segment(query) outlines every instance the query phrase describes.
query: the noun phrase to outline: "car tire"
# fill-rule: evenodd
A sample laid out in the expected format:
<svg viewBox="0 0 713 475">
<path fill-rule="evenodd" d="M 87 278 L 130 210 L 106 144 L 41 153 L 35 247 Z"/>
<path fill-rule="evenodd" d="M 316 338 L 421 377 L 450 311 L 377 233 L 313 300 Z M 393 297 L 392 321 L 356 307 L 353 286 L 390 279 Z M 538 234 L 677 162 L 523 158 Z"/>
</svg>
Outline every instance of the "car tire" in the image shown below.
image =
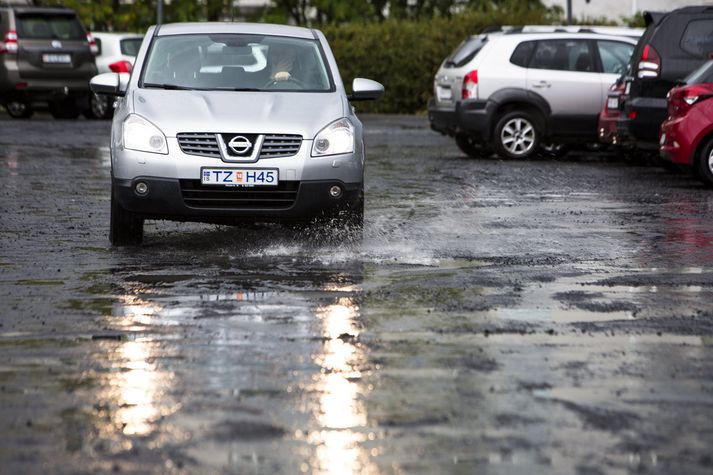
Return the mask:
<svg viewBox="0 0 713 475">
<path fill-rule="evenodd" d="M 710 137 L 702 148 L 697 161 L 696 171 L 697 171 L 696 175 L 709 187 L 713 187 L 713 137 Z"/>
<path fill-rule="evenodd" d="M 475 139 L 471 136 L 466 134 L 459 134 L 455 136 L 455 143 L 461 151 L 471 158 L 484 158 L 491 154 L 490 149 L 482 142 Z"/>
<path fill-rule="evenodd" d="M 498 121 L 495 127 L 493 135 L 493 145 L 497 154 L 504 158 L 517 159 L 524 159 L 532 157 L 538 151 L 541 138 L 541 133 L 537 122 L 533 114 L 526 111 L 513 111 L 503 115 Z"/>
<path fill-rule="evenodd" d="M 51 102 L 49 103 L 49 107 L 51 115 L 56 119 L 75 119 L 79 117 L 80 111 L 74 99 L 64 99 L 66 100 Z"/>
<path fill-rule="evenodd" d="M 112 98 L 109 96 L 92 93 L 89 97 L 89 108 L 84 111 L 84 116 L 88 119 L 110 119 L 113 115 Z"/>
<path fill-rule="evenodd" d="M 33 115 L 34 111 L 30 104 L 23 102 L 17 101 L 13 101 L 6 104 L 5 107 L 6 110 L 11 117 L 17 119 L 25 119 L 29 118 Z"/>
<path fill-rule="evenodd" d="M 109 236 L 111 244 L 115 246 L 128 245 L 140 245 L 143 240 L 143 218 L 138 217 L 136 214 L 123 209 L 115 197 L 113 187 L 112 189 L 111 200 L 110 223 L 110 231 Z"/>
</svg>

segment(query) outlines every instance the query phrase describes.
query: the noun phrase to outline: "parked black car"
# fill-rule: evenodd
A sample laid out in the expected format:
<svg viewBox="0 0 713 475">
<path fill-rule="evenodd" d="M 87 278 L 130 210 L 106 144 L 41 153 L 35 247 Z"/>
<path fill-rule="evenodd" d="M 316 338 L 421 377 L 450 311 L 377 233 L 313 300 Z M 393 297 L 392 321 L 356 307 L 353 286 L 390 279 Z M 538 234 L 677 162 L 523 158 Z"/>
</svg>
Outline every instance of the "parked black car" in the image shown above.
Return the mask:
<svg viewBox="0 0 713 475">
<path fill-rule="evenodd" d="M 89 106 L 89 81 L 97 72 L 95 62 L 96 46 L 73 10 L 65 8 L 46 8 L 28 6 L 6 5 L 0 7 L 0 103 L 13 118 L 29 118 L 37 104 L 46 103 L 55 118 L 77 118 L 81 111 L 91 118 L 92 114 Z"/>
<path fill-rule="evenodd" d="M 625 93 L 628 97 L 618 123 L 618 133 L 621 144 L 643 148 L 658 148 L 659 127 L 667 115 L 666 93 L 675 85 L 707 60 L 713 53 L 713 6 L 691 6 L 674 10 L 668 13 L 645 12 L 644 17 L 647 27 L 645 32 L 639 41 L 629 63 L 628 72 L 625 82 Z"/>
</svg>

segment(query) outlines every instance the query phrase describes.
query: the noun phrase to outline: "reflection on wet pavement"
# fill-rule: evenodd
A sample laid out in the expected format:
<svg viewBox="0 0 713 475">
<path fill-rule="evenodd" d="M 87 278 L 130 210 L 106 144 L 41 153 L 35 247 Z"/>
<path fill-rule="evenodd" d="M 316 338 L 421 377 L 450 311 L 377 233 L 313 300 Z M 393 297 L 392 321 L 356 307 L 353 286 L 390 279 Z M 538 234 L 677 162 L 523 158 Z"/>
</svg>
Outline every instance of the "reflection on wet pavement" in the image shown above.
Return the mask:
<svg viewBox="0 0 713 475">
<path fill-rule="evenodd" d="M 566 160 L 505 161 L 464 159 L 449 140 L 429 133 L 424 117 L 371 117 L 365 122 L 369 154 L 364 239 L 342 242 L 329 233 L 267 225 L 234 228 L 184 223 L 150 222 L 143 248 L 111 248 L 106 239 L 108 217 L 106 123 L 31 120 L 22 134 L 0 135 L 0 184 L 5 193 L 0 203 L 0 417 L 0 473 L 42 473 L 47 466 L 57 473 L 297 473 L 334 474 L 421 473 L 560 473 L 565 474 L 710 473 L 713 463 L 713 241 L 710 229 L 713 195 L 690 178 L 602 157 L 576 157 Z M 57 131 L 52 154 L 40 153 L 34 144 L 48 126 Z M 12 129 L 18 122 L 0 120 L 0 126 Z M 73 179 L 48 181 L 36 174 Z"/>
</svg>

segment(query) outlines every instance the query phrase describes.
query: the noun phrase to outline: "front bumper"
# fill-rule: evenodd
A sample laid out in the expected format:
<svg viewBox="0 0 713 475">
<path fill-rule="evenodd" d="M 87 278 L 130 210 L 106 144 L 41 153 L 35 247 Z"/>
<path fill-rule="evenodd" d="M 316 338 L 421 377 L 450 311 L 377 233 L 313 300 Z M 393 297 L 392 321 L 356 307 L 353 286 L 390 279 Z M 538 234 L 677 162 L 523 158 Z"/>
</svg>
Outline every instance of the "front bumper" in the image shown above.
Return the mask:
<svg viewBox="0 0 713 475">
<path fill-rule="evenodd" d="M 323 216 L 333 216 L 344 210 L 356 208 L 363 199 L 362 183 L 346 183 L 336 180 L 314 181 L 283 181 L 276 189 L 240 187 L 227 188 L 201 186 L 199 180 L 183 180 L 152 177 L 138 177 L 132 180 L 113 179 L 114 196 L 122 208 L 149 219 L 166 219 L 180 221 L 192 221 L 229 224 L 260 221 L 265 222 L 301 221 Z M 339 198 L 330 197 L 329 189 L 337 184 L 343 191 Z M 148 192 L 143 195 L 136 193 L 135 188 L 140 181 L 148 185 Z"/>
<path fill-rule="evenodd" d="M 683 117 L 672 119 L 668 119 L 662 124 L 659 142 L 660 147 L 659 150 L 660 156 L 665 160 L 675 164 L 686 165 L 692 165 L 695 146 L 694 142 L 697 131 L 687 127 Z"/>
<path fill-rule="evenodd" d="M 466 134 L 486 141 L 490 136 L 492 125 L 492 118 L 496 104 L 490 101 L 476 100 L 458 101 L 452 106 L 439 106 L 433 97 L 428 102 L 428 117 L 432 129 L 445 135 L 454 136 L 460 134 Z"/>
</svg>

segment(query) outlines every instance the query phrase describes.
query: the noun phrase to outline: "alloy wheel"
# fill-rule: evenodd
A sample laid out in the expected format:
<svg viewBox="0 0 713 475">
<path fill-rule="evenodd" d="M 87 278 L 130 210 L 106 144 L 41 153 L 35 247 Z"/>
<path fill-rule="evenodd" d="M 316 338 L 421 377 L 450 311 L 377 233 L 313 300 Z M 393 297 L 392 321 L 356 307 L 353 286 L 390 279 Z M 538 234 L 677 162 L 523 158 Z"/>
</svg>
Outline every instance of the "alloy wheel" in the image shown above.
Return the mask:
<svg viewBox="0 0 713 475">
<path fill-rule="evenodd" d="M 535 130 L 533 124 L 521 117 L 517 117 L 508 121 L 503 127 L 500 135 L 500 139 L 503 147 L 510 153 L 515 156 L 527 155 L 532 149 L 535 143 Z"/>
</svg>

